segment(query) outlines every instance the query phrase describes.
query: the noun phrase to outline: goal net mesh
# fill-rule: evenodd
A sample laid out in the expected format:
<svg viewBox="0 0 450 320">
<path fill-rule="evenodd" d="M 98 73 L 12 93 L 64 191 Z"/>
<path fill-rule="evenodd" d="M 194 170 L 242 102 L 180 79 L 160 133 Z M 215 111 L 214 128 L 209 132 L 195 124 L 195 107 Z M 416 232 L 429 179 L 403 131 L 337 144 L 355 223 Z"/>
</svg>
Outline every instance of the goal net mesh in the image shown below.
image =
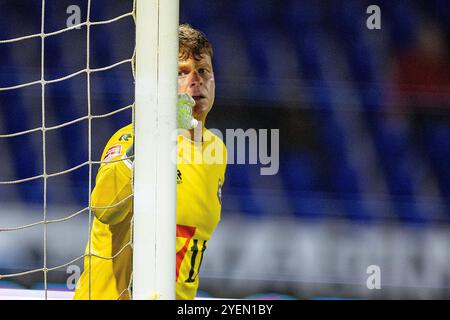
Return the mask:
<svg viewBox="0 0 450 320">
<path fill-rule="evenodd" d="M 48 0 L 24 1 L 21 5 L 9 0 L 0 6 L 2 26 L 9 25 L 0 31 L 0 53 L 2 60 L 0 67 L 0 143 L 11 161 L 16 161 L 15 170 L 9 170 L 7 164 L 0 172 L 0 204 L 7 204 L 9 195 L 16 194 L 25 211 L 37 211 L 29 209 L 30 203 L 39 213 L 26 213 L 20 224 L 11 224 L 5 209 L 0 211 L 0 240 L 4 239 L 3 246 L 15 245 L 26 232 L 34 234 L 39 233 L 43 244 L 41 252 L 35 253 L 41 257 L 41 265 L 36 268 L 5 268 L 7 257 L 1 258 L 5 262 L 0 268 L 0 282 L 14 282 L 24 278 L 40 279 L 44 299 L 49 298 L 49 279 L 52 272 L 58 271 L 67 275 L 67 268 L 73 265 L 82 265 L 85 256 L 111 260 L 132 245 L 131 241 L 112 256 L 102 257 L 90 252 L 90 244 L 85 254 L 86 239 L 89 245 L 93 217 L 90 199 L 97 169 L 101 163 L 100 153 L 108 137 L 122 125 L 132 122 L 134 111 L 133 79 L 135 0 L 121 1 L 114 10 L 108 8 L 109 2 L 97 0 L 73 1 Z M 80 218 L 86 226 L 84 244 L 79 250 L 80 254 L 52 265 L 52 249 L 58 244 L 59 250 L 74 252 L 73 248 L 65 249 L 64 244 L 71 245 L 69 239 L 54 239 L 48 229 Z M 24 31 L 16 26 L 30 21 L 31 33 L 18 35 L 14 30 Z M 72 212 L 60 212 L 76 206 L 63 206 L 69 197 L 77 204 L 84 204 Z M 23 21 L 7 19 L 8 13 L 15 13 L 15 17 L 23 17 Z M 57 197 L 61 197 L 60 207 L 50 208 Z M 19 233 L 12 242 L 6 240 L 9 234 Z M 64 189 L 64 184 L 73 187 L 68 195 Z M 106 14 L 98 14 L 100 5 L 105 8 Z M 121 293 L 131 295 L 130 286 Z M 70 52 L 70 57 L 64 57 L 64 52 Z M 112 53 L 111 47 L 120 48 Z M 125 33 L 117 29 L 128 28 Z M 98 82 L 103 91 L 95 87 Z M 98 124 L 102 119 L 109 123 Z M 126 93 L 122 93 L 124 87 L 129 89 Z M 62 50 L 62 43 L 67 47 Z"/>
</svg>

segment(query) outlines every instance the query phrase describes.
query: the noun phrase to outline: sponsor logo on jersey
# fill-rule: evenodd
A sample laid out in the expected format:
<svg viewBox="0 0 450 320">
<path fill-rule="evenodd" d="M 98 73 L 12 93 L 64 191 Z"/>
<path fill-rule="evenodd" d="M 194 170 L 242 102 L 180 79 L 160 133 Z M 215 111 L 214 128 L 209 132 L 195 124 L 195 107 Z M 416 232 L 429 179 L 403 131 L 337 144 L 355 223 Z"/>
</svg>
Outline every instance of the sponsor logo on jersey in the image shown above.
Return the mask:
<svg viewBox="0 0 450 320">
<path fill-rule="evenodd" d="M 104 161 L 108 161 L 111 159 L 120 155 L 122 150 L 122 146 L 120 145 L 115 145 L 111 147 L 110 147 L 107 151 L 103 160 Z"/>
<path fill-rule="evenodd" d="M 131 139 L 132 135 L 128 133 L 124 134 L 119 138 L 119 141 L 128 141 L 130 137 Z"/>
</svg>

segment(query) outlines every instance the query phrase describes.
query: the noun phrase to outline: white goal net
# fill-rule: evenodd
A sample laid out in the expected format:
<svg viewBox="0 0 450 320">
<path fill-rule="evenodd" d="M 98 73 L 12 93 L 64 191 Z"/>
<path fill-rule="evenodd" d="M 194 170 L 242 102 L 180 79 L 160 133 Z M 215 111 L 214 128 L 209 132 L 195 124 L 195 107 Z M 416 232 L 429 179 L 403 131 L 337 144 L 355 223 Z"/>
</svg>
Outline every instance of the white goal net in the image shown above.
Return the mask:
<svg viewBox="0 0 450 320">
<path fill-rule="evenodd" d="M 162 93 L 157 74 L 162 63 L 157 47 L 166 48 L 159 32 L 167 32 L 163 24 L 170 25 L 169 30 L 178 30 L 178 1 L 174 1 L 169 9 L 156 0 L 146 1 L 132 0 L 122 1 L 116 6 L 108 6 L 106 1 L 94 0 L 79 1 L 37 0 L 21 5 L 8 1 L 0 6 L 1 18 L 11 15 L 12 27 L 0 32 L 0 53 L 3 57 L 0 66 L 0 146 L 6 150 L 2 160 L 7 161 L 0 171 L 0 241 L 0 254 L 6 252 L 0 265 L 0 298 L 69 299 L 79 274 L 77 267 L 83 266 L 84 258 L 114 259 L 127 248 L 146 248 L 149 243 L 133 243 L 133 238 L 111 256 L 101 256 L 90 251 L 92 221 L 94 217 L 90 203 L 97 170 L 102 163 L 100 155 L 108 138 L 124 124 L 132 123 L 136 131 L 137 154 L 146 155 L 151 147 L 156 155 L 151 165 L 157 166 L 161 160 L 158 146 L 144 146 L 146 130 L 138 128 L 141 123 L 158 129 L 158 101 L 168 102 L 176 93 L 176 82 L 169 79 L 168 94 Z M 140 299 L 156 292 L 166 298 L 174 298 L 166 290 L 172 290 L 174 283 L 163 289 L 151 279 L 138 269 L 139 282 L 133 289 L 140 288 Z M 139 219 L 143 229 L 156 219 L 156 215 L 141 215 L 157 207 L 145 199 L 135 199 L 135 219 Z M 145 255 L 134 261 L 134 269 L 154 264 L 155 252 L 150 252 L 153 258 Z M 11 32 L 15 25 L 30 25 L 30 33 L 18 34 Z M 139 237 L 139 241 L 158 241 L 157 226 L 153 224 L 149 232 L 154 234 L 151 239 Z M 136 91 L 134 95 L 136 47 L 141 53 L 141 59 L 137 58 L 137 66 L 144 69 L 137 72 Z M 117 299 L 126 293 L 132 298 L 132 280 Z M 172 52 L 177 48 L 177 41 L 173 36 L 168 39 Z M 146 169 L 136 160 L 135 177 Z M 139 187 L 141 194 L 157 191 L 145 185 Z M 29 242 L 42 244 L 24 254 Z M 144 35 L 156 41 L 150 45 L 142 43 Z M 58 15 L 66 25 L 49 21 Z M 149 111 L 138 111 L 139 104 L 147 104 Z M 28 164 L 18 163 L 28 151 Z M 65 277 L 67 281 L 57 286 L 53 283 Z M 21 119 L 16 116 L 22 111 L 30 113 Z M 158 181 L 160 173 L 155 174 L 152 181 Z M 169 15 L 168 19 L 160 18 L 161 13 Z M 131 194 L 113 207 L 134 196 Z M 98 14 L 101 5 L 106 13 Z M 36 259 L 30 263 L 30 252 Z M 149 29 L 136 30 L 136 25 Z M 134 117 L 142 117 L 136 125 Z M 27 27 L 16 28 L 22 33 Z M 161 146 L 162 150 L 170 149 L 170 146 Z M 12 110 L 13 104 L 17 106 L 15 114 Z M 129 28 L 127 32 L 120 31 L 120 28 Z M 133 94 L 126 90 L 133 86 Z M 71 55 L 64 59 L 64 52 Z M 137 32 L 139 41 L 134 41 Z"/>
</svg>

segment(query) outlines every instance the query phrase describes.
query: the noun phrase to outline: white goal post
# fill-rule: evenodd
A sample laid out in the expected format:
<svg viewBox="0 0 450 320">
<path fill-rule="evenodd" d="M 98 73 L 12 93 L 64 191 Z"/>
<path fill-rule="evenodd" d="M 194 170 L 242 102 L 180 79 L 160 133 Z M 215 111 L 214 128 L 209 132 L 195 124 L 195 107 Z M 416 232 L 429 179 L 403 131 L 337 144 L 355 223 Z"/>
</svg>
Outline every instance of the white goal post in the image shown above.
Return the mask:
<svg viewBox="0 0 450 320">
<path fill-rule="evenodd" d="M 176 128 L 177 79 L 178 59 L 179 0 L 136 0 L 136 74 L 134 123 L 135 127 L 134 194 L 133 249 L 133 299 L 175 299 L 176 235 L 176 164 L 172 159 L 172 152 L 177 147 L 172 135 Z"/>
</svg>

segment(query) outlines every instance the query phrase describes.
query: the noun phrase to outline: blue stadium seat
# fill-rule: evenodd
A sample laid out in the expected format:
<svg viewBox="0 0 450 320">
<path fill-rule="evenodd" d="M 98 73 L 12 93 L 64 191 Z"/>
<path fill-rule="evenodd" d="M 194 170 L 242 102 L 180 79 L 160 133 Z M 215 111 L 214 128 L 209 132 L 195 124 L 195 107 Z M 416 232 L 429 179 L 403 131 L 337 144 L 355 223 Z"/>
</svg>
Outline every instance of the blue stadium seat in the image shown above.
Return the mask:
<svg viewBox="0 0 450 320">
<path fill-rule="evenodd" d="M 394 208 L 396 209 L 397 217 L 391 217 L 394 219 L 398 218 L 404 221 L 423 221 L 423 217 L 415 203 L 414 198 L 413 173 L 405 167 L 409 160 L 407 151 L 411 144 L 409 137 L 398 132 L 387 131 L 382 114 L 378 113 L 383 105 L 381 91 L 377 84 L 378 82 L 375 66 L 376 55 L 371 52 L 363 40 L 362 29 L 358 27 L 358 18 L 353 7 L 346 11 L 344 7 L 337 10 L 343 14 L 336 16 L 336 22 L 340 28 L 340 36 L 347 55 L 353 77 L 357 81 L 359 93 L 365 114 L 366 123 L 374 141 L 385 175 Z"/>
<path fill-rule="evenodd" d="M 238 204 L 237 204 L 243 214 L 250 216 L 260 216 L 263 212 L 262 208 L 262 204 L 255 198 L 253 186 L 249 176 L 250 170 L 254 169 L 248 164 L 237 164 L 233 165 L 227 165 L 227 177 L 226 186 L 224 189 L 224 199 L 228 198 L 227 197 L 227 193 L 237 198 Z"/>
<path fill-rule="evenodd" d="M 280 164 L 280 173 L 291 204 L 293 208 L 293 212 L 296 216 L 304 218 L 318 218 L 323 217 L 324 213 L 325 201 L 320 198 L 321 181 L 320 170 L 317 166 L 317 162 L 309 154 L 292 152 L 284 154 L 281 156 L 282 161 Z"/>
<path fill-rule="evenodd" d="M 439 120 L 429 121 L 424 131 L 426 147 L 426 153 L 432 164 L 436 174 L 436 179 L 438 180 L 444 201 L 447 206 L 447 212 L 450 219 L 450 168 L 449 164 L 450 154 L 450 125 L 447 118 Z"/>
</svg>

